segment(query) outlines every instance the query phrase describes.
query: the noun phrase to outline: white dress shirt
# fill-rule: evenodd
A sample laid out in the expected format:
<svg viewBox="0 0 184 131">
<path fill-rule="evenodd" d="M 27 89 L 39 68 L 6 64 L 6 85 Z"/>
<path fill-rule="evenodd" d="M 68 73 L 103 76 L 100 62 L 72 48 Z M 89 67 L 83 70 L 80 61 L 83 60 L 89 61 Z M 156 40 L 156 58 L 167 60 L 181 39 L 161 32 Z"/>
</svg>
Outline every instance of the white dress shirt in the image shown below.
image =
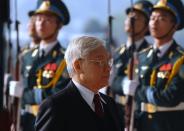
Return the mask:
<svg viewBox="0 0 184 131">
<path fill-rule="evenodd" d="M 90 90 L 86 87 L 82 85 L 73 79 L 72 80 L 73 82 L 79 91 L 81 95 L 83 98 L 93 111 L 95 111 L 95 107 L 93 101 L 93 100 L 95 93 Z M 101 96 L 100 98 L 105 105 L 106 103 L 102 98 Z"/>
<path fill-rule="evenodd" d="M 44 43 L 40 43 L 40 45 L 39 50 L 42 51 L 43 49 L 44 53 L 44 56 L 46 56 L 58 42 L 57 40 L 46 44 Z"/>
<path fill-rule="evenodd" d="M 170 41 L 166 43 L 159 47 L 159 48 L 156 46 L 156 44 L 153 45 L 153 48 L 156 49 L 156 48 L 160 49 L 159 50 L 158 57 L 161 58 L 167 51 L 172 44 L 173 42 L 173 40 L 170 40 Z"/>
<path fill-rule="evenodd" d="M 145 39 L 142 39 L 135 41 L 135 49 L 139 49 L 139 48 L 143 42 L 144 40 Z M 132 43 L 129 41 L 127 41 L 126 46 L 128 49 L 130 47 Z"/>
</svg>

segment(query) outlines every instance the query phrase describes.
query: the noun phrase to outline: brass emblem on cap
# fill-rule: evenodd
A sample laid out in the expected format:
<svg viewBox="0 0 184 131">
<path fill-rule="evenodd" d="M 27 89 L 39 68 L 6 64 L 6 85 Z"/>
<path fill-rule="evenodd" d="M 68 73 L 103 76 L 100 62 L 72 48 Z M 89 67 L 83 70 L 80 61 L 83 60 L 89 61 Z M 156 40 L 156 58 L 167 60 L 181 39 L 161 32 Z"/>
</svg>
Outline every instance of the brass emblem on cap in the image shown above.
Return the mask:
<svg viewBox="0 0 184 131">
<path fill-rule="evenodd" d="M 167 4 L 167 0 L 160 0 L 158 3 L 158 5 L 162 6 L 166 6 Z"/>
<path fill-rule="evenodd" d="M 41 5 L 39 9 L 40 10 L 49 10 L 50 6 L 50 1 L 44 1 Z"/>
<path fill-rule="evenodd" d="M 161 0 L 153 7 L 156 8 L 160 8 L 165 9 L 171 11 L 175 16 L 176 14 L 176 12 L 166 3 L 169 1 L 165 0 Z"/>
<path fill-rule="evenodd" d="M 141 3 L 134 5 L 135 10 L 136 9 L 141 9 L 139 10 L 143 9 L 143 4 L 139 4 Z"/>
</svg>

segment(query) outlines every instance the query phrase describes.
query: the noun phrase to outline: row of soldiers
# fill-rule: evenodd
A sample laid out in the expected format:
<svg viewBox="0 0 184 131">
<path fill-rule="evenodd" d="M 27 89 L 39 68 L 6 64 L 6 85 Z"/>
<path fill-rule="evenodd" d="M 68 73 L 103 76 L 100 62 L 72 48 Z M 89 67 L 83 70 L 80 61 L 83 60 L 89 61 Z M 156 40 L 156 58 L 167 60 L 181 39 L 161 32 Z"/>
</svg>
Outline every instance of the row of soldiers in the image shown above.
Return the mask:
<svg viewBox="0 0 184 131">
<path fill-rule="evenodd" d="M 119 108 L 122 125 L 124 128 L 124 107 L 125 95 L 129 95 L 134 96 L 136 105 L 135 112 L 135 128 L 139 131 L 184 131 L 184 126 L 181 124 L 184 119 L 184 111 L 183 96 L 184 90 L 182 86 L 184 82 L 184 69 L 183 65 L 184 59 L 184 51 L 176 42 L 173 38 L 174 33 L 184 27 L 184 8 L 182 2 L 179 0 L 160 0 L 153 6 L 151 2 L 144 0 L 140 0 L 134 3 L 133 8 L 126 8 L 127 19 L 125 21 L 125 30 L 128 36 L 126 44 L 123 44 L 116 52 L 116 58 L 114 58 L 114 72 L 115 74 L 110 89 Z M 34 131 L 34 126 L 35 118 L 39 106 L 45 98 L 54 94 L 66 86 L 70 79 L 66 69 L 66 64 L 64 58 L 64 49 L 60 44 L 57 38 L 59 30 L 64 26 L 68 24 L 70 20 L 70 14 L 65 4 L 59 0 L 43 0 L 38 2 L 37 9 L 29 14 L 31 22 L 30 28 L 32 33 L 30 35 L 33 39 L 31 46 L 23 50 L 20 58 L 21 60 L 21 81 L 23 86 L 23 93 L 21 97 L 22 111 L 21 125 L 22 131 Z M 128 72 L 129 59 L 134 56 L 135 57 L 134 66 L 134 71 L 135 76 L 133 80 L 129 80 L 127 76 Z M 151 34 L 155 42 L 151 46 L 144 37 Z M 135 46 L 134 51 L 137 55 L 136 56 L 131 53 L 133 43 Z M 131 23 L 132 17 L 134 21 L 134 25 L 132 27 Z M 17 86 L 16 89 L 21 90 L 22 87 Z"/>
<path fill-rule="evenodd" d="M 175 32 L 182 29 L 184 26 L 184 10 L 182 2 L 178 0 L 160 0 L 154 5 L 147 1 L 139 1 L 134 4 L 132 9 L 128 8 L 126 11 L 127 17 L 125 21 L 125 30 L 128 36 L 127 43 L 117 50 L 118 54 L 115 59 L 115 72 L 117 72 L 112 82 L 111 89 L 115 99 L 120 108 L 123 123 L 125 124 L 124 116 L 126 112 L 125 107 L 127 95 L 134 96 L 135 106 L 135 118 L 134 127 L 139 131 L 173 131 L 175 130 L 180 131 L 184 130 L 182 123 L 184 119 L 183 88 L 183 80 L 184 76 L 183 74 L 184 68 L 183 64 L 184 60 L 183 54 L 184 54 L 183 50 L 173 38 Z M 128 77 L 129 69 L 128 70 L 129 61 L 131 57 L 135 57 L 134 64 L 134 79 L 129 81 Z M 153 39 L 153 43 L 151 46 L 146 40 L 144 36 L 151 35 Z M 131 54 L 132 42 L 135 46 L 134 51 L 137 55 Z M 132 16 L 135 22 L 132 27 L 131 23 Z"/>
</svg>

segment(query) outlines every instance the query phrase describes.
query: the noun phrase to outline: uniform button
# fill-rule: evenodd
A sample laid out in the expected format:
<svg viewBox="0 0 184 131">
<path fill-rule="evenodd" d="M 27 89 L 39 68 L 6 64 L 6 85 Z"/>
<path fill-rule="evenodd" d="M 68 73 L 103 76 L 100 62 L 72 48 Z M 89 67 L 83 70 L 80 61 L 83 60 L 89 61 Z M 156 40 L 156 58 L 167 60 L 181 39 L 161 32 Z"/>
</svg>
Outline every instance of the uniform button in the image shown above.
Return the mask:
<svg viewBox="0 0 184 131">
<path fill-rule="evenodd" d="M 151 119 L 154 117 L 150 114 L 148 114 L 148 118 Z"/>
</svg>

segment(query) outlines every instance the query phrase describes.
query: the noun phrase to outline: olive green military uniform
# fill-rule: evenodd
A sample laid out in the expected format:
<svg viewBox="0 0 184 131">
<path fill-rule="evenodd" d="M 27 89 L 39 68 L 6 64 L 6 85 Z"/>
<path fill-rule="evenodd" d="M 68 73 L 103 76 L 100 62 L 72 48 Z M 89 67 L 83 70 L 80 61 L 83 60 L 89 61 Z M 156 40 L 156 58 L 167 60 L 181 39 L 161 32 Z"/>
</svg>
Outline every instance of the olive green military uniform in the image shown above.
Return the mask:
<svg viewBox="0 0 184 131">
<path fill-rule="evenodd" d="M 161 41 L 164 38 L 170 38 L 168 41 L 156 48 L 152 47 L 145 50 L 139 54 L 139 71 L 140 85 L 137 89 L 135 96 L 135 100 L 137 105 L 136 113 L 136 117 L 139 123 L 138 126 L 138 131 L 183 131 L 184 129 L 183 120 L 184 122 L 184 87 L 183 89 L 184 81 L 184 52 L 182 48 L 176 42 L 172 37 L 166 36 L 171 32 L 167 32 L 167 33 L 159 38 L 154 38 Z M 170 16 L 175 18 L 175 23 L 173 23 L 177 25 L 177 30 L 181 30 L 184 26 L 183 21 L 184 23 L 184 17 L 183 13 L 184 7 L 180 0 L 160 0 L 154 5 L 153 10 L 161 11 L 165 11 L 171 14 Z M 169 48 L 163 51 L 164 47 Z M 168 23 L 171 21 L 167 20 L 166 23 Z M 162 52 L 163 54 L 159 56 Z M 158 48 L 160 51 L 159 53 Z"/>
<path fill-rule="evenodd" d="M 48 37 L 52 37 L 49 41 L 47 37 L 47 41 L 42 35 L 39 36 L 41 40 L 40 47 L 28 50 L 22 57 L 22 65 L 21 72 L 23 79 L 24 86 L 24 90 L 22 100 L 23 111 L 22 116 L 22 131 L 34 131 L 35 116 L 37 115 L 39 104 L 45 99 L 58 91 L 63 89 L 69 81 L 69 77 L 66 68 L 66 63 L 64 59 L 64 50 L 61 46 L 59 42 L 57 42 L 57 38 L 59 29 L 60 29 L 61 25 L 64 26 L 68 24 L 70 20 L 69 12 L 65 4 L 60 0 L 39 0 L 37 5 L 37 9 L 33 12 L 37 18 L 42 14 L 47 15 L 51 15 L 55 17 L 58 25 L 54 32 L 50 32 L 51 33 Z M 55 36 L 56 34 L 56 38 L 52 38 Z M 44 46 L 46 44 L 49 46 Z M 35 27 L 38 28 L 40 27 Z M 48 31 L 49 32 L 49 28 Z"/>
<path fill-rule="evenodd" d="M 139 0 L 141 1 L 136 1 L 133 6 L 133 9 L 130 7 L 126 9 L 127 19 L 130 19 L 130 15 L 131 11 L 133 11 L 137 12 L 143 15 L 144 18 L 145 16 L 145 24 L 140 31 L 136 32 L 133 37 L 137 37 L 136 41 L 131 42 L 133 43 L 128 43 L 129 41 L 117 50 L 116 55 L 114 61 L 114 71 L 115 75 L 112 82 L 111 86 L 112 94 L 114 98 L 117 103 L 121 118 L 122 125 L 124 126 L 124 114 L 125 96 L 123 92 L 123 88 L 124 84 L 122 84 L 125 79 L 127 79 L 128 75 L 128 68 L 129 62 L 132 57 L 133 53 L 132 50 L 136 51 L 134 52 L 139 52 L 144 49 L 147 48 L 148 48 L 149 44 L 145 38 L 144 39 L 144 35 L 149 35 L 149 31 L 145 32 L 145 29 L 147 29 L 147 25 L 149 20 L 150 12 L 151 14 L 152 5 L 149 1 Z M 129 32 L 126 33 L 130 33 L 128 37 L 128 38 L 132 39 L 134 38 L 130 38 L 131 33 Z M 134 47 L 136 48 L 132 49 L 133 47 L 133 46 L 130 44 L 135 44 Z M 139 34 L 144 34 L 141 36 L 139 36 Z"/>
<path fill-rule="evenodd" d="M 116 75 L 112 84 L 112 89 L 113 93 L 117 95 L 122 96 L 124 95 L 122 88 L 122 85 L 120 84 L 124 77 L 127 77 L 127 72 L 128 72 L 127 70 L 129 62 L 129 60 L 132 56 L 130 49 L 131 48 L 127 48 L 126 45 L 123 45 L 118 51 L 117 59 L 116 57 L 114 63 L 115 63 L 115 67 L 117 70 L 117 75 Z M 137 51 L 135 52 L 139 52 L 144 49 L 149 47 L 150 45 L 145 39 L 141 44 L 139 48 L 135 50 Z"/>
<path fill-rule="evenodd" d="M 36 48 L 31 50 L 24 55 L 22 59 L 22 70 L 21 72 L 23 77 L 25 88 L 23 99 L 23 104 L 39 104 L 43 101 L 42 100 L 49 96 L 53 94 L 64 87 L 67 83 L 69 79 L 65 67 L 64 54 L 64 50 L 60 45 L 58 42 L 53 48 L 47 55 L 43 57 L 39 56 L 39 48 Z M 57 79 L 55 83 L 51 82 Z M 63 67 L 63 72 L 62 70 Z M 58 79 L 56 78 L 59 77 Z"/>
<path fill-rule="evenodd" d="M 132 54 L 131 53 L 130 48 L 127 48 L 126 45 L 123 45 L 119 50 L 117 58 L 115 60 L 115 67 L 117 71 L 117 73 L 113 80 L 111 87 L 111 90 L 114 98 L 116 102 L 118 107 L 121 120 L 123 126 L 124 128 L 124 110 L 125 100 L 125 96 L 122 89 L 123 88 L 121 82 L 122 84 L 123 79 L 127 77 L 129 60 L 130 60 Z M 149 45 L 149 43 L 145 40 L 144 40 L 140 47 L 137 49 L 137 53 L 138 52 L 148 47 Z"/>
<path fill-rule="evenodd" d="M 162 58 L 161 58 L 156 61 L 154 59 L 154 49 L 150 48 L 140 53 L 139 58 L 140 62 L 139 69 L 139 73 L 141 85 L 137 90 L 135 98 L 138 106 L 137 113 L 137 117 L 139 117 L 139 130 L 142 131 L 179 131 L 183 131 L 184 129 L 183 123 L 184 119 L 184 105 L 180 107 L 176 107 L 180 104 L 183 104 L 184 98 L 184 87 L 183 89 L 184 81 L 183 73 L 184 67 L 184 53 L 180 46 L 177 45 L 174 41 L 171 46 Z M 177 109 L 172 109 L 173 106 Z"/>
</svg>

